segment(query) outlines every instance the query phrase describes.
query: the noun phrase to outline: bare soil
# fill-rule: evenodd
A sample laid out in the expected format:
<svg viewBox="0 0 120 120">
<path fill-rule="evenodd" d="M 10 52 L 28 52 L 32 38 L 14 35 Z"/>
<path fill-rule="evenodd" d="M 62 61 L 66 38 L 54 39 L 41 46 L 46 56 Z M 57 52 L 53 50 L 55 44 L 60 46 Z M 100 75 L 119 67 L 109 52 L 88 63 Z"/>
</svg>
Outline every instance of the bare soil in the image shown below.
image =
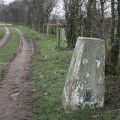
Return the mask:
<svg viewBox="0 0 120 120">
<path fill-rule="evenodd" d="M 3 80 L 1 81 L 0 88 L 0 120 L 30 120 L 32 114 L 31 113 L 30 109 L 28 105 L 28 102 L 32 93 L 29 86 L 29 82 L 28 78 L 30 69 L 30 66 L 32 58 L 33 52 L 34 52 L 33 45 L 30 39 L 27 38 L 25 34 L 24 34 L 19 30 L 17 29 L 18 33 L 19 32 L 21 40 L 20 45 L 20 51 L 11 63 L 10 63 L 7 74 L 5 75 Z"/>
<path fill-rule="evenodd" d="M 8 27 L 5 28 L 6 31 L 5 36 L 1 39 L 0 40 L 0 48 L 2 48 L 6 43 L 9 39 L 10 37 L 10 31 Z"/>
</svg>

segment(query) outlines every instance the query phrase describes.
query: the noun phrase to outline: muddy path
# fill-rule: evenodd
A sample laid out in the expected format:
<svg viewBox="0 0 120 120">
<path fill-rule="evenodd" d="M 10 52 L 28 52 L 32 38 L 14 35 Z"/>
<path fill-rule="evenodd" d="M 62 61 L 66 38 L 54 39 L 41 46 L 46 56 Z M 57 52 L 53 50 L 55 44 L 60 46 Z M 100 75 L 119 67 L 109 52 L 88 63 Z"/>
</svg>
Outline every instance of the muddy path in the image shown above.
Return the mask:
<svg viewBox="0 0 120 120">
<path fill-rule="evenodd" d="M 10 31 L 8 27 L 5 27 L 6 32 L 3 38 L 1 39 L 0 40 L 0 49 L 6 44 L 10 37 Z"/>
<path fill-rule="evenodd" d="M 26 104 L 30 96 L 30 93 L 29 82 L 27 79 L 29 73 L 30 67 L 30 65 L 32 57 L 34 51 L 32 41 L 27 38 L 21 31 L 17 29 L 17 30 L 20 35 L 21 40 L 20 45 L 20 51 L 13 61 L 13 62 L 10 63 L 8 71 L 4 78 L 1 82 L 0 87 L 0 120 L 30 120 L 31 114 L 29 110 L 28 112 L 28 106 L 27 108 Z"/>
</svg>

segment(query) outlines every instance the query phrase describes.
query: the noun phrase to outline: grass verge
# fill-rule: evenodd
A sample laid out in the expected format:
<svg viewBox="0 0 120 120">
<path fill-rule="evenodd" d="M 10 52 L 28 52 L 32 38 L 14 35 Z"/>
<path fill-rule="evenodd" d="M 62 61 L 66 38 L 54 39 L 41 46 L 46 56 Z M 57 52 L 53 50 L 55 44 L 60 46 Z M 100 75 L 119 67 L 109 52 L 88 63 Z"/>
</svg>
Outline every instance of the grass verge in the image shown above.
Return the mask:
<svg viewBox="0 0 120 120">
<path fill-rule="evenodd" d="M 93 110 L 87 109 L 79 111 L 77 111 L 73 113 L 65 113 L 62 107 L 61 102 L 61 97 L 63 90 L 64 85 L 66 78 L 67 73 L 71 58 L 72 52 L 72 50 L 60 51 L 56 51 L 55 49 L 56 43 L 56 39 L 54 36 L 48 37 L 44 34 L 40 34 L 26 27 L 20 27 L 20 29 L 24 32 L 34 41 L 36 48 L 33 65 L 32 68 L 32 83 L 33 89 L 35 89 L 36 90 L 38 94 L 38 98 L 34 101 L 33 105 L 33 109 L 35 114 L 33 120 L 119 120 L 120 118 L 120 110 L 111 110 L 106 108 L 101 110 Z"/>
<path fill-rule="evenodd" d="M 12 60 L 16 53 L 17 49 L 19 45 L 20 38 L 18 33 L 13 29 L 11 29 L 12 35 L 11 33 L 11 38 L 10 39 L 6 44 L 0 51 L 0 79 L 2 79 L 3 75 L 3 73 L 9 62 Z"/>
<path fill-rule="evenodd" d="M 3 36 L 5 35 L 5 28 L 4 27 L 0 27 L 0 39 L 4 37 Z"/>
</svg>

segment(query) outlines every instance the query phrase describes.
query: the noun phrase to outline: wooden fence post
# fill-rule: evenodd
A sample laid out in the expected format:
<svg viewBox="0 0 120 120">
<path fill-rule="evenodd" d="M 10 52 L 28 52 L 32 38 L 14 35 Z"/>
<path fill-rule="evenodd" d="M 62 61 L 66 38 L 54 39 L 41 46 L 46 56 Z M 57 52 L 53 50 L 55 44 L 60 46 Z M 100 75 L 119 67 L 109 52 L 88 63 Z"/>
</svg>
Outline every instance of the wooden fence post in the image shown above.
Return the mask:
<svg viewBox="0 0 120 120">
<path fill-rule="evenodd" d="M 47 36 L 49 36 L 49 22 L 47 25 Z"/>
<path fill-rule="evenodd" d="M 57 48 L 60 48 L 60 44 L 61 36 L 60 24 L 57 24 Z"/>
</svg>

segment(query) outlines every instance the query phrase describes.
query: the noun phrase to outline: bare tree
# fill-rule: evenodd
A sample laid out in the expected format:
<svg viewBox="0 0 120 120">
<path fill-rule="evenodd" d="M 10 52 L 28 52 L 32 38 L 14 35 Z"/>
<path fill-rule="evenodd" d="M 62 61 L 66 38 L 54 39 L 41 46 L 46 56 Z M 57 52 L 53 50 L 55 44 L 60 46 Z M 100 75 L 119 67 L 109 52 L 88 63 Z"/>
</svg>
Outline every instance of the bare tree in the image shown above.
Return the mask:
<svg viewBox="0 0 120 120">
<path fill-rule="evenodd" d="M 64 0 L 64 5 L 65 5 L 64 7 L 66 12 L 65 16 L 66 20 L 66 35 L 68 48 L 74 48 L 75 46 L 78 35 L 81 36 L 81 28 L 82 16 L 81 12 L 82 0 Z"/>
<path fill-rule="evenodd" d="M 119 57 L 119 53 L 120 47 L 119 49 L 120 45 L 120 0 L 118 0 L 118 1 L 117 5 L 118 3 L 117 8 L 117 14 L 118 12 L 117 19 L 118 19 L 117 22 L 118 20 L 117 25 L 117 33 L 113 43 L 112 42 L 111 55 L 111 61 L 112 67 L 112 71 L 115 72 L 117 64 L 118 64 Z"/>
<path fill-rule="evenodd" d="M 9 16 L 11 20 L 12 23 L 17 24 L 22 24 L 27 25 L 35 29 L 35 30 L 45 32 L 46 30 L 46 26 L 51 12 L 55 4 L 56 0 L 28 0 L 15 0 L 15 2 L 14 2 L 9 5 L 7 9 L 9 10 L 9 14 L 8 15 L 10 14 L 12 16 Z M 8 17 L 5 17 L 5 8 L 3 12 L 2 10 L 5 19 L 6 18 Z"/>
</svg>

